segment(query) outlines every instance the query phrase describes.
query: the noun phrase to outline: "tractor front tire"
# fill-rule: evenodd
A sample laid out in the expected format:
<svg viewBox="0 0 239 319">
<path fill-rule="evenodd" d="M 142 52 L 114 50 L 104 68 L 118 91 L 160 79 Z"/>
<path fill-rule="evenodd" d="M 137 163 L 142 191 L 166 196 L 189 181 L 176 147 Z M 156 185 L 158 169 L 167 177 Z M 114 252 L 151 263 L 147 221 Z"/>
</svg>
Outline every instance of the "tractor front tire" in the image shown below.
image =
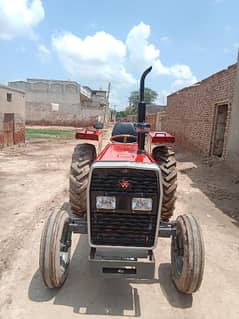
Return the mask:
<svg viewBox="0 0 239 319">
<path fill-rule="evenodd" d="M 200 227 L 197 221 L 194 216 L 190 215 L 182 215 L 177 217 L 176 224 L 176 235 L 172 237 L 171 246 L 171 256 L 172 278 L 175 285 L 178 290 L 184 293 L 189 294 L 196 292 L 199 288 L 201 284 L 203 276 L 204 268 L 205 255 L 204 250 L 204 244 Z"/>
<path fill-rule="evenodd" d="M 66 279 L 68 274 L 71 254 L 71 231 L 69 226 L 70 218 L 67 212 L 63 210 L 61 210 L 51 214 L 46 222 L 42 233 L 40 247 L 39 264 L 39 268 L 42 279 L 46 287 L 51 288 L 60 288 L 64 283 Z"/>
<path fill-rule="evenodd" d="M 70 173 L 69 184 L 69 201 L 71 206 L 72 212 L 79 216 L 83 216 L 86 212 L 87 208 L 87 189 L 90 167 L 91 165 L 96 158 L 96 150 L 94 145 L 85 143 L 83 144 L 78 144 L 75 148 L 72 157 L 71 169 Z"/>
<path fill-rule="evenodd" d="M 162 206 L 161 215 L 161 220 L 167 222 L 173 215 L 176 197 L 177 179 L 177 174 L 175 154 L 171 147 L 163 145 L 164 146 L 158 146 L 153 149 L 152 156 L 160 167 L 162 176 L 163 192 Z"/>
</svg>

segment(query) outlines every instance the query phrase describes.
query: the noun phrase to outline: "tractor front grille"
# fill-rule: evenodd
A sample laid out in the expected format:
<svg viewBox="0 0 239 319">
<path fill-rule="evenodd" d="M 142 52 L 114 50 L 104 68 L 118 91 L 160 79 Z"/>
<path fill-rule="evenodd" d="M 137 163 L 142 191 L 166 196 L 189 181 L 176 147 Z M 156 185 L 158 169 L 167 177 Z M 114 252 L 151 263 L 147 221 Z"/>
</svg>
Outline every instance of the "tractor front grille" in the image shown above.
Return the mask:
<svg viewBox="0 0 239 319">
<path fill-rule="evenodd" d="M 153 170 L 145 170 L 122 168 L 95 168 L 92 173 L 90 188 L 90 229 L 91 243 L 96 246 L 110 246 L 143 247 L 153 247 L 155 240 L 158 215 L 158 210 L 160 191 L 158 176 L 157 172 Z M 151 212 L 147 212 L 141 211 L 133 212 L 131 208 L 132 197 L 149 197 L 153 199 L 153 208 Z M 116 196 L 116 208 L 114 211 L 100 210 L 96 210 L 96 196 Z M 122 187 L 122 181 L 127 181 L 127 187 Z"/>
<path fill-rule="evenodd" d="M 112 213 L 95 213 L 92 219 L 91 230 L 91 242 L 97 245 L 128 246 L 145 247 L 149 247 L 153 246 L 155 238 L 156 215 L 152 215 L 144 214 L 136 216 L 132 214 Z"/>
<path fill-rule="evenodd" d="M 91 190 L 99 192 L 100 191 L 106 192 L 110 192 L 113 190 L 118 193 L 145 193 L 150 194 L 158 192 L 158 183 L 155 172 L 150 170 L 144 171 L 137 169 L 120 169 L 113 168 L 109 169 L 98 169 L 93 171 L 92 177 Z M 122 188 L 119 182 L 125 180 L 129 181 L 129 186 L 126 188 Z"/>
</svg>

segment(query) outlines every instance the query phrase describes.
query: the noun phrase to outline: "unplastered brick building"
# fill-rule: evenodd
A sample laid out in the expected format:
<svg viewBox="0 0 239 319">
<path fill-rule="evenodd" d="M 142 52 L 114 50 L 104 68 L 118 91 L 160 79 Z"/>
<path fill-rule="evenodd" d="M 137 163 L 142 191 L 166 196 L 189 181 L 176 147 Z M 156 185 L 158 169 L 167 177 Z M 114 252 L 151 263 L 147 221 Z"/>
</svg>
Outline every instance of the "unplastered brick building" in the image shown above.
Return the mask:
<svg viewBox="0 0 239 319">
<path fill-rule="evenodd" d="M 0 85 L 0 148 L 6 146 L 10 146 L 14 144 L 25 143 L 25 92 L 20 90 L 8 87 L 9 86 Z"/>
<path fill-rule="evenodd" d="M 237 81 L 238 63 L 236 63 L 223 70 L 218 72 L 199 82 L 191 86 L 182 89 L 168 96 L 166 114 L 163 121 L 162 129 L 170 132 L 175 135 L 177 143 L 190 150 L 198 152 L 206 156 L 217 156 L 223 158 L 227 158 L 228 153 L 235 153 L 236 150 L 228 152 L 232 144 L 230 140 L 234 140 L 239 138 L 238 134 L 236 136 L 232 126 L 232 109 L 237 111 L 238 119 L 234 121 L 233 126 L 239 125 L 239 102 L 235 101 Z M 239 152 L 239 143 L 236 144 Z"/>
</svg>

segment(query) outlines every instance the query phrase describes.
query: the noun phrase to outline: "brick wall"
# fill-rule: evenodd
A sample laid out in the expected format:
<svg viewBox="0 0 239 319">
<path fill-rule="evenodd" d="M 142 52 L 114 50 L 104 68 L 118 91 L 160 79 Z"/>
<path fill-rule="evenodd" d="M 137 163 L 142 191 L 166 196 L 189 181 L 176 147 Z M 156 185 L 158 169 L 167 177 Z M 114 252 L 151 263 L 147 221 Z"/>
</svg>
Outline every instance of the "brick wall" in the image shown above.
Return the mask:
<svg viewBox="0 0 239 319">
<path fill-rule="evenodd" d="M 25 125 L 24 120 L 20 114 L 15 113 L 14 116 L 14 144 L 25 143 Z"/>
<path fill-rule="evenodd" d="M 236 78 L 235 82 L 233 98 L 232 105 L 231 122 L 228 140 L 227 149 L 227 163 L 234 169 L 238 172 L 239 170 L 239 142 L 238 144 L 239 138 L 239 51 L 238 54 L 238 60 L 237 58 L 238 64 Z"/>
<path fill-rule="evenodd" d="M 162 131 L 162 122 L 164 118 L 165 114 L 165 112 L 164 110 L 156 113 L 153 113 L 146 115 L 146 122 L 150 124 L 150 127 L 151 131 Z M 165 107 L 164 108 L 165 110 Z"/>
<path fill-rule="evenodd" d="M 26 125 L 48 125 L 69 126 L 73 126 L 77 127 L 82 126 L 87 126 L 91 125 L 97 121 L 99 117 L 103 120 L 105 116 L 105 112 L 104 108 L 100 107 L 90 107 L 82 105 L 77 113 L 69 112 L 66 110 L 53 111 L 50 103 L 46 104 L 35 102 L 26 102 Z M 71 106 L 69 104 L 69 110 L 71 110 Z"/>
<path fill-rule="evenodd" d="M 215 74 L 190 87 L 185 88 L 168 96 L 167 100 L 168 104 L 167 110 L 162 125 L 162 129 L 170 133 L 175 135 L 177 143 L 182 145 L 186 148 L 202 153 L 207 156 L 211 154 L 211 146 L 214 133 L 216 110 L 216 105 L 223 104 L 228 104 L 228 110 L 223 157 L 225 156 L 227 139 L 230 123 L 231 107 L 236 71 L 236 64 L 235 64 Z"/>
<path fill-rule="evenodd" d="M 149 125 L 150 123 L 150 129 L 153 131 L 157 130 L 156 129 L 156 123 L 157 113 L 154 113 L 146 115 L 146 121 Z"/>
<path fill-rule="evenodd" d="M 13 138 L 13 142 L 14 144 L 25 143 L 25 124 L 24 119 L 21 114 L 17 113 L 14 113 L 14 119 Z M 0 148 L 4 147 L 4 113 L 1 113 L 0 111 Z M 5 146 L 6 144 L 6 140 L 5 141 Z M 5 138 L 6 139 L 6 135 Z"/>
<path fill-rule="evenodd" d="M 2 132 L 0 132 L 0 147 L 1 149 L 4 145 L 4 136 Z"/>
<path fill-rule="evenodd" d="M 17 89 L 8 87 L 6 86 L 0 85 L 0 147 L 3 147 L 5 143 L 5 145 L 13 143 L 17 144 L 20 143 L 25 142 L 25 93 Z M 14 120 L 13 119 L 14 127 L 10 130 L 14 133 L 9 133 L 10 137 L 6 133 L 6 128 L 4 128 L 4 120 L 5 114 L 7 114 L 12 112 Z M 8 94 L 12 95 L 11 96 L 10 100 L 6 99 Z M 12 134 L 14 135 L 12 139 Z"/>
</svg>

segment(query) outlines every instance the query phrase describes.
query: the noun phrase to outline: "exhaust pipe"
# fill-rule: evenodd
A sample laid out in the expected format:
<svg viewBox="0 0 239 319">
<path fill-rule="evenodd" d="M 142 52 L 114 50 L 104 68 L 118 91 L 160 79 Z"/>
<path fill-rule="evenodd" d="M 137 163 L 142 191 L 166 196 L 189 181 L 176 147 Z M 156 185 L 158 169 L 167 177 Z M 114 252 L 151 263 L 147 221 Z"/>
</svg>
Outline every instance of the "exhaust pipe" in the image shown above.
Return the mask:
<svg viewBox="0 0 239 319">
<path fill-rule="evenodd" d="M 140 81 L 140 100 L 138 104 L 138 122 L 136 126 L 136 127 L 138 134 L 138 153 L 144 153 L 145 151 L 144 146 L 145 148 L 145 133 L 150 131 L 150 124 L 145 123 L 146 109 L 146 104 L 144 100 L 145 79 L 152 69 L 152 66 L 151 66 L 145 70 L 142 75 Z"/>
</svg>

